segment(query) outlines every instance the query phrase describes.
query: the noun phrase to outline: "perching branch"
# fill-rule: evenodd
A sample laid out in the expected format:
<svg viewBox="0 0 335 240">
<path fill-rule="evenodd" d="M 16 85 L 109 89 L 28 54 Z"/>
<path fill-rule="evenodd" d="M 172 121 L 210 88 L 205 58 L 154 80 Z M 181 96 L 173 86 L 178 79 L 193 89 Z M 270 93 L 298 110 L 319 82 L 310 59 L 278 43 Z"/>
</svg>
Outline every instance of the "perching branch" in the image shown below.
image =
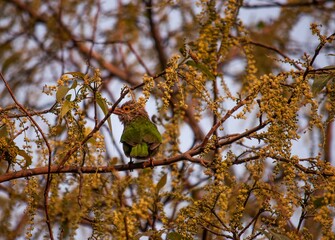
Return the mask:
<svg viewBox="0 0 335 240">
<path fill-rule="evenodd" d="M 112 166 L 90 166 L 88 167 L 56 165 L 50 167 L 50 174 L 61 173 L 75 173 L 79 174 L 100 173 L 106 173 L 116 171 L 125 171 L 134 169 L 138 169 L 151 168 L 152 166 L 148 160 L 144 162 L 137 162 L 130 165 L 128 164 L 124 164 Z M 204 151 L 202 144 L 200 144 L 183 153 L 177 155 L 169 158 L 156 160 L 153 162 L 154 166 L 160 166 L 169 165 L 177 162 L 186 160 L 194 163 L 202 165 L 206 165 L 210 163 L 210 161 L 200 158 L 195 157 Z M 3 182 L 15 179 L 22 178 L 39 175 L 43 175 L 48 173 L 48 167 L 38 167 L 40 168 L 28 169 L 15 172 L 11 172 L 4 174 L 0 176 L 0 183 Z M 244 132 L 239 134 L 235 134 L 229 137 L 223 139 L 218 142 L 215 148 L 219 148 L 223 146 L 228 145 L 250 135 L 251 134 L 265 127 L 269 123 L 267 122 L 262 123 L 262 124 Z M 325 176 L 333 176 L 334 174 L 326 172 L 322 173 L 318 171 L 308 169 L 299 164 L 295 164 L 295 167 L 307 173 L 314 174 L 321 174 Z M 240 164 L 258 159 L 259 159 L 259 155 L 237 160 L 232 164 Z M 290 162 L 288 159 L 280 158 L 275 158 L 279 161 Z M 67 155 L 71 154 L 75 150 L 71 149 Z M 64 157 L 63 161 L 68 158 Z M 80 148 L 78 147 L 74 147 L 75 149 Z M 112 112 L 112 108 L 110 111 Z M 91 134 L 87 135 L 90 136 Z"/>
</svg>

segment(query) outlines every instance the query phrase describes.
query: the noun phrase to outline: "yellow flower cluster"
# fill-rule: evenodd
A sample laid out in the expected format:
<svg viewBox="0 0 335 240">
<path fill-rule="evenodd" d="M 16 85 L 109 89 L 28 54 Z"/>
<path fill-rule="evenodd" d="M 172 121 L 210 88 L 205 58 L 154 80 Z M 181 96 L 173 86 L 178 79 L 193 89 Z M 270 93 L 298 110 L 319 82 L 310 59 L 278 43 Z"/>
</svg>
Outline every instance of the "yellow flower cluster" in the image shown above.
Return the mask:
<svg viewBox="0 0 335 240">
<path fill-rule="evenodd" d="M 0 160 L 4 160 L 8 162 L 8 164 L 15 163 L 16 161 L 16 157 L 18 153 L 18 148 L 13 141 L 7 138 L 3 137 L 1 137 L 0 140 Z"/>
<path fill-rule="evenodd" d="M 165 108 L 168 108 L 170 99 L 172 94 L 174 93 L 174 89 L 175 85 L 178 81 L 178 62 L 180 58 L 180 55 L 175 54 L 177 55 L 172 56 L 170 60 L 169 60 L 167 64 L 167 68 L 165 70 L 165 81 L 163 81 L 157 84 L 157 87 L 161 90 L 163 94 L 162 98 L 163 104 Z"/>
<path fill-rule="evenodd" d="M 142 92 L 144 96 L 145 100 L 148 100 L 151 94 L 152 89 L 155 87 L 155 83 L 153 77 L 151 77 L 146 74 L 143 77 L 143 81 L 144 85 L 142 89 Z"/>
<path fill-rule="evenodd" d="M 32 239 L 33 235 L 34 234 L 32 234 L 35 229 L 35 219 L 36 211 L 41 201 L 41 195 L 38 191 L 39 187 L 38 179 L 34 177 L 28 179 L 26 183 L 26 188 L 23 190 L 25 191 L 25 195 L 27 198 L 27 202 L 28 204 L 25 210 L 25 212 L 28 216 L 29 225 L 27 229 L 26 230 L 26 236 L 25 234 L 26 239 Z"/>
</svg>

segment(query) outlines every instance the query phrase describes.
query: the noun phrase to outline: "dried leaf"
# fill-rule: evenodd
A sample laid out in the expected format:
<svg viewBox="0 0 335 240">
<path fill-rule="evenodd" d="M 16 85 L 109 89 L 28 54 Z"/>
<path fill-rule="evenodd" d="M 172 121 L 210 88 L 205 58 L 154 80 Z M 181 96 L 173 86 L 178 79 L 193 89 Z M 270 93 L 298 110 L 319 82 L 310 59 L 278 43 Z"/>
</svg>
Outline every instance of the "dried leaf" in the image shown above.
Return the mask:
<svg viewBox="0 0 335 240">
<path fill-rule="evenodd" d="M 106 115 L 108 112 L 108 106 L 106 101 L 107 100 L 103 98 L 99 95 L 97 95 L 97 103 L 103 112 L 105 116 L 106 116 Z M 109 129 L 112 130 L 112 126 L 110 118 L 107 119 Z"/>
<path fill-rule="evenodd" d="M 57 102 L 61 102 L 62 100 L 68 92 L 71 89 L 66 86 L 59 86 L 59 87 L 56 93 L 56 100 Z"/>
<path fill-rule="evenodd" d="M 206 65 L 200 63 L 196 63 L 196 62 L 192 60 L 188 60 L 186 63 L 186 65 L 192 66 L 196 68 L 206 75 L 210 80 L 215 80 L 215 78 L 214 74 L 210 71 Z"/>
<path fill-rule="evenodd" d="M 26 162 L 25 167 L 29 167 L 32 163 L 32 159 L 31 156 L 28 155 L 24 150 L 20 149 L 18 151 L 18 155 L 19 155 L 24 158 Z"/>
<path fill-rule="evenodd" d="M 61 108 L 60 113 L 60 118 L 63 118 L 69 111 L 69 109 L 70 111 L 72 107 L 72 103 L 68 100 L 65 100 Z"/>
<path fill-rule="evenodd" d="M 85 74 L 81 72 L 68 72 L 64 74 L 69 74 L 73 76 L 75 78 L 83 80 L 85 78 Z"/>
<path fill-rule="evenodd" d="M 170 240 L 181 240 L 186 238 L 183 238 L 183 236 L 176 232 L 171 232 L 167 234 L 167 239 Z"/>
<path fill-rule="evenodd" d="M 159 192 L 161 189 L 162 188 L 166 185 L 167 179 L 167 174 L 164 174 L 158 182 L 156 187 L 156 191 Z"/>
<path fill-rule="evenodd" d="M 8 126 L 4 125 L 0 127 L 0 137 L 7 137 L 8 135 L 7 127 Z"/>
<path fill-rule="evenodd" d="M 323 69 L 328 70 L 328 68 L 330 72 L 328 73 L 317 74 L 315 75 L 314 80 L 312 86 L 312 91 L 314 95 L 316 95 L 321 92 L 321 91 L 328 83 L 330 81 L 335 79 L 335 75 L 334 72 L 330 71 L 334 69 L 334 66 L 328 66 L 321 69 Z"/>
</svg>

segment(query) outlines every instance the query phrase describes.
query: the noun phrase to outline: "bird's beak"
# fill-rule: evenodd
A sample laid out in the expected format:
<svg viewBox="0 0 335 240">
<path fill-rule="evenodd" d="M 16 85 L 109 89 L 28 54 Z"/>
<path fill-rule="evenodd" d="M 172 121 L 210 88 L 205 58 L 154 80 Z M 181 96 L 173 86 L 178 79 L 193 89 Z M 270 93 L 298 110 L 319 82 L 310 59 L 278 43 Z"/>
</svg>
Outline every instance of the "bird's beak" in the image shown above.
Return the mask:
<svg viewBox="0 0 335 240">
<path fill-rule="evenodd" d="M 118 115 L 122 115 L 123 114 L 123 110 L 120 108 L 115 108 L 113 112 L 114 114 Z"/>
</svg>

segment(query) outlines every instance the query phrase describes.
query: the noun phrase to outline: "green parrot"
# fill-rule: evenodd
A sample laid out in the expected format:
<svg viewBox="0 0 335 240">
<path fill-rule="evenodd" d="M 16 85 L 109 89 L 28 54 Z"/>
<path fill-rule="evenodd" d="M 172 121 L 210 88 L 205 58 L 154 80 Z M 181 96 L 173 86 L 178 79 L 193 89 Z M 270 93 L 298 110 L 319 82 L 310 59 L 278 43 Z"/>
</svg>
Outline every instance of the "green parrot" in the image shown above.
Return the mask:
<svg viewBox="0 0 335 240">
<path fill-rule="evenodd" d="M 132 158 L 141 159 L 150 159 L 152 165 L 152 161 L 151 157 L 157 153 L 162 142 L 162 137 L 156 126 L 149 118 L 148 114 L 144 108 L 136 102 L 131 100 L 125 103 L 119 108 L 115 108 L 114 114 L 117 114 L 124 127 L 120 142 L 123 144 L 123 150 L 126 156 L 130 158 L 130 164 L 133 163 Z"/>
</svg>

